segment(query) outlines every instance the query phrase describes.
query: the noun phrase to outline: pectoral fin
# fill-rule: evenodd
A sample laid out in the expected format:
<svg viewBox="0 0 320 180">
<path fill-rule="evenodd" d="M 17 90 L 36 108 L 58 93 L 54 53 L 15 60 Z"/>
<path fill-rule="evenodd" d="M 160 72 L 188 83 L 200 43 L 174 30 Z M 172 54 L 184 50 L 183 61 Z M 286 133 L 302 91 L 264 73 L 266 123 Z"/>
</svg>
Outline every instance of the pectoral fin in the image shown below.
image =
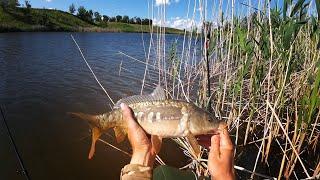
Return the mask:
<svg viewBox="0 0 320 180">
<path fill-rule="evenodd" d="M 95 150 L 95 145 L 97 140 L 98 140 L 102 133 L 101 133 L 100 129 L 96 127 L 92 127 L 92 141 L 90 150 L 88 158 L 91 159 L 93 157 Z"/>
<path fill-rule="evenodd" d="M 200 156 L 201 150 L 200 151 L 200 146 L 195 137 L 193 134 L 188 134 L 187 137 L 186 137 L 191 146 L 191 147 L 197 158 L 201 157 Z"/>
<path fill-rule="evenodd" d="M 126 136 L 126 134 L 127 134 L 125 129 L 121 127 L 114 127 L 114 130 L 117 143 L 119 143 L 125 140 Z"/>
</svg>

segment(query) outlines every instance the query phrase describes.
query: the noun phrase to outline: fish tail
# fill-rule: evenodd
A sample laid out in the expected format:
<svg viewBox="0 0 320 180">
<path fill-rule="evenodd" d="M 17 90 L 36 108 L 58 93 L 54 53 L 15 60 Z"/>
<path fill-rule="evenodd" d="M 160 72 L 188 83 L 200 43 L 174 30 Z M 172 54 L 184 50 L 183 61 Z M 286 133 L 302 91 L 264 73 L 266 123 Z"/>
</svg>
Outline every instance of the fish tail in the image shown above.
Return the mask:
<svg viewBox="0 0 320 180">
<path fill-rule="evenodd" d="M 67 114 L 74 116 L 87 121 L 88 122 L 92 125 L 95 126 L 99 126 L 99 120 L 97 115 L 85 114 L 86 113 L 76 112 L 68 112 Z"/>
<path fill-rule="evenodd" d="M 67 114 L 74 116 L 87 121 L 91 126 L 92 139 L 91 146 L 88 157 L 88 159 L 91 159 L 93 157 L 95 150 L 96 141 L 99 139 L 102 134 L 102 130 L 99 125 L 99 120 L 97 115 L 92 115 L 79 112 L 68 112 Z"/>
<path fill-rule="evenodd" d="M 101 126 L 99 118 L 102 116 L 98 115 L 95 115 L 87 114 L 79 112 L 68 112 L 68 114 L 79 118 L 88 121 L 91 126 L 92 132 L 92 141 L 90 150 L 88 158 L 90 159 L 93 157 L 95 150 L 95 145 L 97 140 L 99 139 L 103 132 L 103 130 L 105 131 L 106 129 L 113 128 L 115 134 L 116 140 L 118 143 L 123 142 L 127 134 L 126 128 L 125 128 L 121 126 L 108 126 L 108 123 L 104 123 L 103 127 Z"/>
</svg>

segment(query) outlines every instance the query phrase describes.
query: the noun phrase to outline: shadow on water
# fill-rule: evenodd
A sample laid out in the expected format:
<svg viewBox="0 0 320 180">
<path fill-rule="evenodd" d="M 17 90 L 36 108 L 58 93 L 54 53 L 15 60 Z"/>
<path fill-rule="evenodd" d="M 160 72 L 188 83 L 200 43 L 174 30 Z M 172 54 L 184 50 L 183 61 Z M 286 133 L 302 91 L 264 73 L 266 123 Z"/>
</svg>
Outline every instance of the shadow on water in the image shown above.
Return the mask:
<svg viewBox="0 0 320 180">
<path fill-rule="evenodd" d="M 118 179 L 121 168 L 129 161 L 129 157 L 101 143 L 98 143 L 96 153 L 92 160 L 87 159 L 90 144 L 89 129 L 85 122 L 67 116 L 65 112 L 78 111 L 89 113 L 101 113 L 109 110 L 110 102 L 95 81 L 82 60 L 80 55 L 72 41 L 69 33 L 11 33 L 9 34 L 0 34 L 0 104 L 5 106 L 5 111 L 8 123 L 19 150 L 32 179 Z M 117 54 L 119 50 L 139 59 L 144 59 L 144 55 L 141 34 L 113 33 L 75 33 L 74 35 L 82 49 L 88 61 L 104 86 L 115 100 L 127 95 L 140 93 L 141 81 L 136 79 L 142 79 L 144 66 L 131 63 L 131 69 L 134 73 L 135 79 L 125 72 L 118 76 L 120 60 L 130 65 L 129 59 Z M 19 168 L 18 163 L 2 123 L 0 123 L 0 162 L 5 162 L 0 164 L 0 179 L 18 180 L 24 177 L 17 172 Z M 166 140 L 161 152 L 164 161 L 171 165 L 179 167 L 185 165 L 185 160 L 182 152 L 172 141 Z M 118 146 L 129 152 L 128 141 Z M 114 139 L 106 136 L 108 142 L 115 144 Z M 174 40 L 177 36 L 169 35 L 169 42 Z M 147 41 L 149 36 L 144 35 Z"/>
</svg>

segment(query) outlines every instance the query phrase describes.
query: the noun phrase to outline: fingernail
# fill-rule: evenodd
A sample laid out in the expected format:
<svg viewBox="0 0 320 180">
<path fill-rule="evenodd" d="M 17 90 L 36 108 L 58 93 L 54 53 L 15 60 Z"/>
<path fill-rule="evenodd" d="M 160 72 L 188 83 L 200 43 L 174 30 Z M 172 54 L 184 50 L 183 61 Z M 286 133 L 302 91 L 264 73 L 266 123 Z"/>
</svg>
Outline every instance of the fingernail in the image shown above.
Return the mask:
<svg viewBox="0 0 320 180">
<path fill-rule="evenodd" d="M 123 103 L 120 104 L 121 109 L 124 109 L 125 108 L 125 104 Z"/>
</svg>

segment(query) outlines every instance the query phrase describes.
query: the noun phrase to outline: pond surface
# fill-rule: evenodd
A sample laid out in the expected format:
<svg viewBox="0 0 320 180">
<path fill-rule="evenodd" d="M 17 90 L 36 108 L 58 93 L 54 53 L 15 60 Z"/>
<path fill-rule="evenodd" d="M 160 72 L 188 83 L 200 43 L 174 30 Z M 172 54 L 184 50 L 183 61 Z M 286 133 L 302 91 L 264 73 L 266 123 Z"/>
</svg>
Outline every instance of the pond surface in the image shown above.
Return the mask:
<svg viewBox="0 0 320 180">
<path fill-rule="evenodd" d="M 6 33 L 0 35 L 0 103 L 5 113 L 6 119 L 30 177 L 34 180 L 81 179 L 118 179 L 122 167 L 129 162 L 130 157 L 98 141 L 95 157 L 91 160 L 87 160 L 90 144 L 90 131 L 87 123 L 67 115 L 66 112 L 75 111 L 94 114 L 109 111 L 111 103 L 96 82 L 86 66 L 70 36 L 70 33 Z M 145 66 L 117 53 L 121 51 L 145 62 L 145 55 L 143 39 L 147 50 L 150 38 L 148 34 L 120 33 L 73 33 L 89 63 L 104 87 L 115 101 L 122 97 L 140 93 L 141 83 Z M 16 180 L 25 178 L 19 172 L 20 168 L 13 148 L 8 138 L 4 124 L 1 118 L 0 125 L 0 179 Z M 160 154 L 163 159 L 167 164 L 178 167 L 184 166 L 186 162 L 181 150 L 170 140 L 166 140 Z M 129 152 L 130 148 L 127 141 L 117 145 L 110 130 L 110 136 L 106 135 L 103 139 Z M 167 41 L 169 45 L 177 39 L 184 38 L 174 35 L 167 35 Z M 120 63 L 124 68 L 119 75 Z M 144 92 L 151 92 L 150 88 Z"/>
</svg>

